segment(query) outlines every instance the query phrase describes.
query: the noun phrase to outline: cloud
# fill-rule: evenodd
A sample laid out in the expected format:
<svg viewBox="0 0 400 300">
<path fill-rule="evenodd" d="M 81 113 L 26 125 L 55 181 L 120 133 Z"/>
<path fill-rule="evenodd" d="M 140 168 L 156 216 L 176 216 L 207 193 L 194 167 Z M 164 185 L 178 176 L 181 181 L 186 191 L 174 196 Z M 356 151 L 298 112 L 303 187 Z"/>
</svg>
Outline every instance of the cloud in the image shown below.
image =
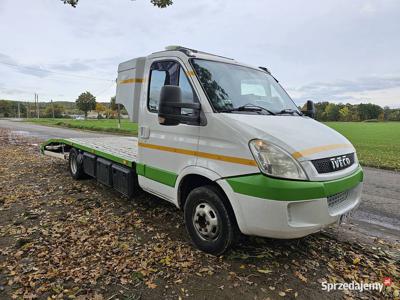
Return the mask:
<svg viewBox="0 0 400 300">
<path fill-rule="evenodd" d="M 0 53 L 0 64 L 2 64 L 8 66 L 17 70 L 17 72 L 24 74 L 30 75 L 41 78 L 49 76 L 51 72 L 47 70 L 41 68 L 41 66 L 32 64 L 30 65 L 23 65 L 19 64 L 16 60 L 9 56 L 5 54 Z"/>
<path fill-rule="evenodd" d="M 340 80 L 329 82 L 316 82 L 295 88 L 291 88 L 290 90 L 300 95 L 305 96 L 310 98 L 327 100 L 330 99 L 338 99 L 340 100 L 350 98 L 349 94 L 359 93 L 363 93 L 371 91 L 383 90 L 400 87 L 400 76 L 372 76 L 356 79 L 358 80 Z"/>
<path fill-rule="evenodd" d="M 15 61 L 9 56 L 5 54 L 1 53 L 0 54 L 0 61 L 7 63 L 14 63 Z"/>
<path fill-rule="evenodd" d="M 76 72 L 89 70 L 91 69 L 90 66 L 81 62 L 73 61 L 75 62 L 72 62 L 64 64 L 55 64 L 49 65 L 49 68 L 53 70 L 67 71 Z"/>
<path fill-rule="evenodd" d="M 110 4 L 110 0 L 82 1 L 76 9 L 65 6 L 61 1 L 0 0 L 0 34 L 7 43 L 1 44 L 0 65 L 0 77 L 7 86 L 38 92 L 47 93 L 55 100 L 65 100 L 75 99 L 80 92 L 89 89 L 93 91 L 106 89 L 109 83 L 95 78 L 115 79 L 119 62 L 161 50 L 167 45 L 178 44 L 233 58 L 255 66 L 264 65 L 269 67 L 284 86 L 296 87 L 290 91 L 295 99 L 325 99 L 335 101 L 357 101 L 362 98 L 396 104 L 396 90 L 391 87 L 399 84 L 397 76 L 383 76 L 383 74 L 400 74 L 400 39 L 395 38 L 400 30 L 400 0 L 356 0 L 352 1 L 338 0 L 280 1 L 236 0 L 229 1 L 217 0 L 176 0 L 171 7 L 164 9 L 154 8 L 148 0 L 132 1 L 126 0 L 116 1 Z M 116 90 L 110 89 L 104 97 L 113 95 Z M 24 2 L 23 11 L 19 2 Z"/>
<path fill-rule="evenodd" d="M 371 15 L 375 13 L 376 13 L 377 10 L 373 3 L 369 2 L 364 2 L 366 3 L 363 3 L 360 10 L 362 14 L 367 15 Z"/>
<path fill-rule="evenodd" d="M 1 86 L 0 87 L 0 91 L 4 94 L 11 96 L 22 95 L 29 95 L 32 93 L 23 90 L 21 89 L 9 88 Z"/>
<path fill-rule="evenodd" d="M 20 64 L 17 60 L 6 54 L 0 53 L 0 65 L 3 65 L 12 68 L 17 72 L 22 74 L 29 75 L 40 78 L 44 78 L 52 75 L 71 76 L 80 76 L 78 72 L 87 71 L 96 71 L 96 69 L 103 69 L 113 67 L 117 65 L 118 58 L 112 57 L 101 59 L 95 59 L 77 60 L 75 59 L 69 62 L 57 63 L 52 63 L 43 65 L 33 64 Z"/>
</svg>

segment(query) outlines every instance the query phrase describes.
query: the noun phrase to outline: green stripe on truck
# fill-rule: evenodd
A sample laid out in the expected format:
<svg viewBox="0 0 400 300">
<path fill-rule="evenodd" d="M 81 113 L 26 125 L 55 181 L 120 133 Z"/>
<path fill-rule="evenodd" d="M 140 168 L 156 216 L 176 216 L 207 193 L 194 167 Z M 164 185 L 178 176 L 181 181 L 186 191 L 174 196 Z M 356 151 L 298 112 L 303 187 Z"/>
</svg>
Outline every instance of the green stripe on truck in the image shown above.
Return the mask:
<svg viewBox="0 0 400 300">
<path fill-rule="evenodd" d="M 144 164 L 136 163 L 136 172 L 138 175 L 145 176 L 145 166 Z"/>
<path fill-rule="evenodd" d="M 234 177 L 226 179 L 234 191 L 234 192 L 246 195 L 265 199 L 287 201 L 303 200 L 323 198 L 345 191 L 354 187 L 363 181 L 363 172 L 360 166 L 354 173 L 346 177 L 334 180 L 322 182 L 299 181 L 278 179 L 273 178 L 260 174 Z"/>
<path fill-rule="evenodd" d="M 172 187 L 174 187 L 177 179 L 178 175 L 174 173 L 169 171 L 163 170 L 143 164 L 137 163 L 136 166 L 136 170 L 137 174 L 143 176 L 147 178 Z"/>
</svg>

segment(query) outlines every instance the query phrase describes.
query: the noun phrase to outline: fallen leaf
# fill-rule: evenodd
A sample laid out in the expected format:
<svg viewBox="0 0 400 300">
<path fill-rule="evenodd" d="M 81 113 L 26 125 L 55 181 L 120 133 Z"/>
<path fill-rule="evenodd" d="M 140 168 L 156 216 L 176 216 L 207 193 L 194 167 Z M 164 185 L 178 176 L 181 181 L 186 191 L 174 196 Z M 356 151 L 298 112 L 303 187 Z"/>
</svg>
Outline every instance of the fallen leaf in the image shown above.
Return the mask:
<svg viewBox="0 0 400 300">
<path fill-rule="evenodd" d="M 308 281 L 306 277 L 299 272 L 297 271 L 293 273 L 296 274 L 294 275 L 300 279 L 300 280 L 306 283 L 308 282 L 306 281 Z"/>
<path fill-rule="evenodd" d="M 158 286 L 156 284 L 150 281 L 148 281 L 144 283 L 146 284 L 148 288 L 153 289 L 154 289 Z"/>
<path fill-rule="evenodd" d="M 257 271 L 260 273 L 267 274 L 272 273 L 272 271 L 268 269 L 258 269 Z"/>
</svg>

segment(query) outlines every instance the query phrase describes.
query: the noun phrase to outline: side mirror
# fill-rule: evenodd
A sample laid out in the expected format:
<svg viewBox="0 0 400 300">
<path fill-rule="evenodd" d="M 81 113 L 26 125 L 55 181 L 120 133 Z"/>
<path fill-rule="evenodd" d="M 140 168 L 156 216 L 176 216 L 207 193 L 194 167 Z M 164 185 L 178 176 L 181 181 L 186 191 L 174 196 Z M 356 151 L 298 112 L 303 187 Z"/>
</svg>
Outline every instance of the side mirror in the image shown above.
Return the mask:
<svg viewBox="0 0 400 300">
<path fill-rule="evenodd" d="M 164 125 L 170 126 L 174 126 L 182 123 L 190 125 L 200 125 L 200 117 L 201 105 L 198 103 L 186 103 L 182 102 L 182 95 L 181 88 L 177 86 L 166 85 L 161 88 L 158 114 L 159 124 Z M 193 113 L 187 114 L 182 114 L 182 108 L 190 109 L 193 110 Z"/>
<path fill-rule="evenodd" d="M 307 116 L 311 118 L 315 118 L 315 114 L 316 112 L 314 102 L 312 100 L 308 100 L 306 104 L 306 111 L 303 111 L 303 113 Z"/>
</svg>

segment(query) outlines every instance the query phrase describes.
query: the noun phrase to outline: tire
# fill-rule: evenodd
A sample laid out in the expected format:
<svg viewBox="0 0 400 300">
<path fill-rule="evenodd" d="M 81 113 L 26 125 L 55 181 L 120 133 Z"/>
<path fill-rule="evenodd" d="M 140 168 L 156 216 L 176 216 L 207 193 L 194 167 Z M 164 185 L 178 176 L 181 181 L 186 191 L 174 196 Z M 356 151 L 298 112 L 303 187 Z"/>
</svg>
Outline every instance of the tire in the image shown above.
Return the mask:
<svg viewBox="0 0 400 300">
<path fill-rule="evenodd" d="M 82 156 L 76 149 L 72 148 L 69 153 L 69 170 L 72 177 L 76 180 L 82 179 L 86 178 L 83 168 Z"/>
<path fill-rule="evenodd" d="M 205 252 L 215 255 L 220 255 L 227 251 L 234 243 L 238 235 L 238 231 L 235 218 L 229 212 L 223 201 L 224 195 L 214 186 L 209 185 L 196 188 L 191 191 L 187 197 L 184 207 L 184 215 L 186 228 L 193 244 L 199 249 Z"/>
</svg>

